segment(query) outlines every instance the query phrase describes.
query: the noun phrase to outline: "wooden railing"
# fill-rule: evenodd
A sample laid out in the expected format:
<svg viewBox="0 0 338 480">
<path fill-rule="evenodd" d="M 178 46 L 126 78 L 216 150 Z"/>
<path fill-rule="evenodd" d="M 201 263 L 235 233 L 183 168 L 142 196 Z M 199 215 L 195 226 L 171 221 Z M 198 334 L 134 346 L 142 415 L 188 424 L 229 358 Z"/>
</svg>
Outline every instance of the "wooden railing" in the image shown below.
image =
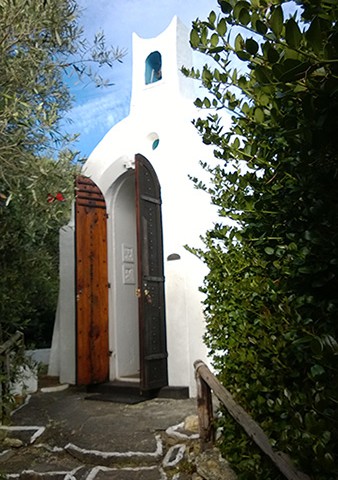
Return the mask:
<svg viewBox="0 0 338 480">
<path fill-rule="evenodd" d="M 24 337 L 22 332 L 18 331 L 13 335 L 5 342 L 0 346 L 0 421 L 2 421 L 7 417 L 9 412 L 7 402 L 8 397 L 10 393 L 10 388 L 12 376 L 13 362 L 12 355 L 15 350 L 18 352 L 23 353 L 24 347 Z"/>
<path fill-rule="evenodd" d="M 201 445 L 202 449 L 208 448 L 214 441 L 215 436 L 214 425 L 212 397 L 212 392 L 225 407 L 234 420 L 244 429 L 247 434 L 266 455 L 270 458 L 273 463 L 288 480 L 311 480 L 309 476 L 297 470 L 288 456 L 282 452 L 274 452 L 268 438 L 260 427 L 241 406 L 237 404 L 228 390 L 222 386 L 203 361 L 197 360 L 194 364 L 197 386 L 197 400 Z"/>
</svg>

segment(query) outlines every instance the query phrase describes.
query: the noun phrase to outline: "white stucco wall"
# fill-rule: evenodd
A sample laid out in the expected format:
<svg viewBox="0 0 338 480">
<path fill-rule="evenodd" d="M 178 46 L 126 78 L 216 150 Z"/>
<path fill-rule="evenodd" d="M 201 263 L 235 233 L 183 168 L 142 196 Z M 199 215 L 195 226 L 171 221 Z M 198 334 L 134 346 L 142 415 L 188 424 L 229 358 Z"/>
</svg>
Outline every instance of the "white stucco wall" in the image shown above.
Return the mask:
<svg viewBox="0 0 338 480">
<path fill-rule="evenodd" d="M 60 259 L 59 268 L 60 282 L 58 303 L 53 335 L 52 344 L 49 362 L 48 374 L 52 376 L 60 376 L 60 383 L 66 383 L 75 384 L 76 379 L 75 352 L 76 347 L 75 340 L 75 289 L 74 266 L 74 253 L 75 249 L 74 242 L 74 225 L 72 220 L 68 225 L 60 229 L 59 243 Z"/>
</svg>

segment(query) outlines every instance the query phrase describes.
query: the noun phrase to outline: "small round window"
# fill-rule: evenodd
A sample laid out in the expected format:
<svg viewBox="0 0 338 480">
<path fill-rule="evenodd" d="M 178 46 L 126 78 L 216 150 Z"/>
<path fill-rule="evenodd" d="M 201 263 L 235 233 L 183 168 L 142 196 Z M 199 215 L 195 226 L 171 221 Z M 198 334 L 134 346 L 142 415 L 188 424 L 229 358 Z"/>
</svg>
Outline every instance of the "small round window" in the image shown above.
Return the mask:
<svg viewBox="0 0 338 480">
<path fill-rule="evenodd" d="M 147 135 L 147 140 L 150 142 L 152 150 L 155 150 L 159 145 L 160 140 L 158 134 L 155 132 L 151 132 L 151 133 Z"/>
<path fill-rule="evenodd" d="M 154 150 L 158 147 L 159 143 L 159 139 L 155 139 L 152 144 L 152 149 Z"/>
<path fill-rule="evenodd" d="M 162 79 L 162 59 L 161 55 L 158 51 L 154 51 L 147 57 L 145 65 L 145 84 L 149 84 L 154 83 Z"/>
</svg>

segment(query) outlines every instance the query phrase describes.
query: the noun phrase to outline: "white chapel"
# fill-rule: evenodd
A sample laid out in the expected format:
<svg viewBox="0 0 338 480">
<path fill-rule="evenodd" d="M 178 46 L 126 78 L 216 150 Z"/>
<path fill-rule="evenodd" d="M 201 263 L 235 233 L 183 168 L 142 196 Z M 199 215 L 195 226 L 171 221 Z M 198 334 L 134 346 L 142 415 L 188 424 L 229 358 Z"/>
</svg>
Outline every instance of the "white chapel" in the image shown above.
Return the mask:
<svg viewBox="0 0 338 480">
<path fill-rule="evenodd" d="M 189 177 L 204 176 L 198 161 L 208 161 L 213 154 L 203 142 L 191 121 L 200 114 L 192 103 L 198 94 L 194 80 L 184 77 L 180 70 L 182 66 L 191 67 L 192 53 L 189 43 L 189 30 L 175 16 L 167 29 L 155 38 L 145 39 L 133 34 L 133 66 L 130 114 L 107 133 L 88 158 L 76 183 L 76 198 L 70 223 L 60 230 L 60 291 L 48 374 L 60 376 L 60 382 L 81 385 L 118 381 L 133 382 L 139 386 L 141 393 L 173 387 L 186 387 L 189 397 L 196 394 L 193 364 L 198 358 L 208 362 L 206 348 L 203 342 L 205 323 L 203 315 L 203 297 L 199 290 L 206 272 L 204 264 L 184 247 L 201 247 L 200 238 L 216 219 L 216 213 L 207 194 L 195 188 Z"/>
</svg>

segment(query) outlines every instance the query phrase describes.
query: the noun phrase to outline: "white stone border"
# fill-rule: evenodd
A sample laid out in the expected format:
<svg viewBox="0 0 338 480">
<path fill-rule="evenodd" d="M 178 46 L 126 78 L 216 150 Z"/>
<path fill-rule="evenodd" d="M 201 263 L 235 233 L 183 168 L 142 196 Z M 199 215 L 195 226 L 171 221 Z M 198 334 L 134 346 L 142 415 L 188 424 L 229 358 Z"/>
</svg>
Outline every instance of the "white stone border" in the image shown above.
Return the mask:
<svg viewBox="0 0 338 480">
<path fill-rule="evenodd" d="M 101 472 L 121 472 L 136 471 L 134 472 L 143 471 L 151 471 L 158 470 L 160 474 L 160 480 L 167 480 L 167 477 L 165 473 L 161 467 L 157 466 L 152 466 L 146 467 L 148 466 L 140 467 L 129 467 L 119 468 L 99 466 L 96 466 L 91 470 L 86 478 L 86 480 L 94 480 L 98 473 Z"/>
<path fill-rule="evenodd" d="M 16 408 L 10 412 L 10 416 L 14 416 L 12 415 L 21 409 L 28 404 L 31 398 L 31 396 L 29 393 L 25 398 L 23 403 Z"/>
<path fill-rule="evenodd" d="M 199 438 L 199 434 L 198 433 L 189 435 L 178 431 L 180 429 L 184 429 L 184 422 L 182 422 L 178 424 L 167 428 L 166 433 L 168 435 L 172 437 L 175 437 L 179 439 L 190 440 L 195 440 Z"/>
<path fill-rule="evenodd" d="M 96 466 L 90 471 L 85 480 L 95 480 L 95 478 L 100 471 L 104 472 L 133 471 L 151 471 L 158 470 L 160 476 L 160 480 L 167 480 L 168 478 L 162 467 L 169 468 L 177 465 L 183 459 L 186 448 L 186 444 L 177 444 L 170 447 L 162 462 L 162 466 L 158 465 L 134 467 L 125 467 L 119 468 L 100 466 Z M 82 448 L 69 442 L 65 447 L 52 447 L 47 444 L 38 444 L 34 446 L 37 448 L 43 448 L 52 452 L 72 451 L 86 455 L 93 455 L 103 459 L 127 457 L 131 458 L 134 457 L 152 458 L 157 459 L 163 455 L 163 443 L 160 435 L 155 435 L 156 445 L 155 451 L 151 452 L 130 451 L 124 452 L 107 452 L 96 450 L 91 450 Z M 15 478 L 19 478 L 22 473 L 33 474 L 41 478 L 54 475 L 63 476 L 63 480 L 76 480 L 75 473 L 85 466 L 82 465 L 70 471 L 37 472 L 32 470 L 25 470 L 19 474 L 14 473 L 10 474 L 5 474 L 8 479 Z M 43 433 L 47 428 L 43 426 L 0 426 L 0 430 L 15 431 L 36 431 L 30 438 L 30 444 L 33 444 Z M 167 428 L 166 434 L 170 436 L 185 440 L 198 439 L 200 434 L 193 434 L 189 435 L 177 431 L 184 428 L 184 422 L 175 425 Z M 180 474 L 175 474 L 172 480 L 179 480 Z M 175 458 L 170 460 L 176 449 L 177 451 Z M 9 451 L 9 450 L 0 453 L 0 457 Z"/>
<path fill-rule="evenodd" d="M 0 430 L 15 431 L 24 431 L 35 430 L 35 432 L 30 438 L 30 444 L 34 443 L 36 439 L 42 435 L 46 428 L 47 427 L 41 426 L 43 427 L 37 426 L 0 426 Z"/>
<path fill-rule="evenodd" d="M 121 457 L 152 457 L 157 458 L 163 455 L 163 446 L 162 441 L 160 435 L 155 435 L 156 443 L 156 450 L 153 452 L 141 452 L 137 451 L 117 452 L 107 452 L 96 450 L 90 450 L 79 447 L 76 444 L 69 443 L 63 448 L 67 451 L 73 451 L 87 455 L 92 455 L 103 458 L 108 459 L 106 458 Z"/>
<path fill-rule="evenodd" d="M 36 443 L 35 448 L 43 448 L 52 453 L 55 453 L 64 452 L 64 447 L 56 447 L 58 446 L 51 447 L 50 445 L 46 444 L 37 444 Z"/>
<path fill-rule="evenodd" d="M 27 474 L 37 476 L 42 478 L 43 479 L 48 476 L 59 475 L 63 475 L 64 480 L 76 480 L 75 474 L 82 468 L 83 468 L 83 465 L 82 465 L 70 471 L 61 471 L 41 472 L 37 472 L 33 470 L 23 470 L 21 473 L 17 474 L 6 474 L 6 478 L 10 479 L 11 478 L 18 478 L 23 474 Z"/>
<path fill-rule="evenodd" d="M 171 447 L 170 447 L 167 453 L 164 458 L 162 463 L 165 468 L 176 466 L 182 459 L 186 450 L 186 445 L 184 444 L 177 444 Z M 176 457 L 172 460 L 170 460 L 170 459 L 172 455 L 175 450 L 177 450 Z"/>
<path fill-rule="evenodd" d="M 39 390 L 43 393 L 50 393 L 63 391 L 69 388 L 69 384 L 62 384 L 60 385 L 48 387 L 43 387 Z"/>
</svg>

